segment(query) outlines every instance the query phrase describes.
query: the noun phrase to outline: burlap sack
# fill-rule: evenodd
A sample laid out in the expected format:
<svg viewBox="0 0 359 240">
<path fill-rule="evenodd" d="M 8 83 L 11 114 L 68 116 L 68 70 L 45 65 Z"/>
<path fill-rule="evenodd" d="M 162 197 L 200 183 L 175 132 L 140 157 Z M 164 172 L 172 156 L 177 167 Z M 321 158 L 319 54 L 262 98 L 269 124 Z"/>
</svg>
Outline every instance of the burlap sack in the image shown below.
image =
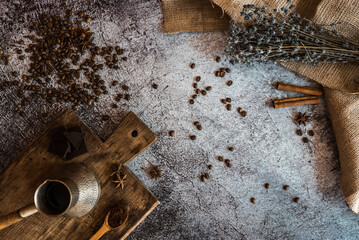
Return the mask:
<svg viewBox="0 0 359 240">
<path fill-rule="evenodd" d="M 343 193 L 349 206 L 354 212 L 359 213 L 359 120 L 357 116 L 359 109 L 359 89 L 359 67 L 353 64 L 335 65 L 326 64 L 314 67 L 306 64 L 296 63 L 287 63 L 283 66 L 300 74 L 316 81 L 324 86 L 326 100 L 332 123 L 337 141 L 340 158 L 341 170 L 341 176 L 340 180 Z M 292 2 L 296 5 L 295 11 L 319 24 L 323 24 L 323 27 L 330 27 L 329 25 L 334 22 L 339 24 L 334 28 L 342 34 L 354 40 L 359 39 L 359 0 L 296 0 Z M 244 4 L 255 4 L 259 6 L 266 6 L 274 8 L 286 5 L 287 0 L 212 0 L 212 2 L 219 6 L 234 20 L 241 20 L 240 13 Z M 163 11 L 167 16 L 171 16 L 171 11 L 174 16 L 182 16 L 186 14 L 178 12 L 186 11 L 197 16 L 204 16 L 200 6 L 204 1 L 184 0 L 163 0 Z M 177 27 L 175 32 L 188 31 L 183 25 L 188 21 L 177 17 Z M 208 31 L 215 30 L 204 26 L 202 27 L 197 26 L 198 31 Z M 224 22 L 214 12 L 212 16 L 216 16 L 218 22 Z M 166 7 L 166 2 L 172 7 L 169 11 Z M 208 10 L 206 7 L 206 15 L 211 15 Z M 190 10 L 181 6 L 191 6 Z M 200 24 L 206 22 L 201 18 Z M 166 19 L 164 16 L 164 23 L 166 26 Z M 212 24 L 215 19 L 211 18 Z"/>
<path fill-rule="evenodd" d="M 230 19 L 228 15 L 224 13 L 224 11 L 216 5 L 211 2 L 207 0 L 195 0 L 191 1 L 187 0 L 161 0 L 160 3 L 162 7 L 163 13 L 163 29 L 165 33 L 171 33 L 201 31 L 220 31 L 227 30 L 229 26 Z"/>
</svg>

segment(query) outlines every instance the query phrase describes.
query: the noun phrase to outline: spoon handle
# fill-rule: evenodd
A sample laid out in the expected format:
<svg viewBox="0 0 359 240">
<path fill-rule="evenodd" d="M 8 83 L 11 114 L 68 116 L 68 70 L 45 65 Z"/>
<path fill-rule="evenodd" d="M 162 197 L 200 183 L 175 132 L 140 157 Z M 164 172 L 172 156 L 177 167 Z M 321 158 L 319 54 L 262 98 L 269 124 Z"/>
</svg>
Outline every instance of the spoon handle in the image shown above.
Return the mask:
<svg viewBox="0 0 359 240">
<path fill-rule="evenodd" d="M 92 236 L 90 240 L 97 240 L 101 238 L 104 234 L 110 230 L 106 225 L 107 224 L 103 224 L 101 228 Z"/>
<path fill-rule="evenodd" d="M 34 204 L 30 204 L 30 205 L 4 216 L 0 217 L 0 230 L 1 230 L 11 225 L 21 221 L 24 218 L 29 216 L 37 212 L 37 210 Z"/>
</svg>

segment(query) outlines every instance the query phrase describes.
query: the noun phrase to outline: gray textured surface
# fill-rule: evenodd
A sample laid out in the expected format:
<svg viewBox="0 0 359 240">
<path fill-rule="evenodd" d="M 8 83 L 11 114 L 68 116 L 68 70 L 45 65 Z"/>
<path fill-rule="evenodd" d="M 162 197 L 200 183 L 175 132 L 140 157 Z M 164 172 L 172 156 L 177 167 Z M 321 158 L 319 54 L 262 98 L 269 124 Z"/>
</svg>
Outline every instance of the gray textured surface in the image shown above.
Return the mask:
<svg viewBox="0 0 359 240">
<path fill-rule="evenodd" d="M 247 67 L 238 64 L 225 79 L 214 78 L 213 71 L 222 66 L 229 66 L 228 62 L 216 63 L 213 59 L 214 55 L 223 55 L 225 33 L 186 33 L 166 36 L 161 31 L 161 11 L 156 1 L 78 1 L 68 4 L 74 9 L 84 10 L 95 19 L 89 25 L 95 33 L 95 41 L 100 45 L 117 44 L 128 50 L 129 61 L 123 63 L 120 71 L 103 71 L 102 76 L 109 81 L 118 80 L 130 86 L 132 100 L 116 109 L 111 109 L 112 97 L 104 98 L 92 108 L 84 107 L 77 112 L 92 129 L 103 138 L 107 138 L 128 111 L 134 111 L 157 135 L 160 140 L 128 165 L 162 202 L 127 239 L 355 239 L 359 230 L 359 218 L 347 207 L 339 186 L 339 166 L 335 140 L 324 102 L 314 107 L 307 106 L 276 110 L 266 104 L 270 98 L 297 95 L 276 91 L 270 84 L 278 80 L 295 84 L 316 85 L 278 66 L 272 65 Z M 37 136 L 68 106 L 56 104 L 50 105 L 39 99 L 31 106 L 24 108 L 27 116 L 23 119 L 13 113 L 16 96 L 12 91 L 0 92 L 0 168 L 4 169 L 21 150 Z M 0 7 L 2 13 L 0 46 L 5 49 L 12 48 L 12 42 L 25 32 L 24 25 L 43 11 L 48 11 L 48 2 L 30 1 L 22 2 L 1 0 Z M 316 135 L 305 145 L 294 132 L 296 126 L 291 119 L 294 111 L 310 112 L 312 120 L 305 129 L 314 129 Z M 214 89 L 206 96 L 200 97 L 193 106 L 186 103 L 193 89 L 191 85 L 195 75 L 202 76 L 201 86 L 211 85 Z M 143 170 L 150 162 L 159 166 L 164 171 L 163 178 L 156 182 L 148 178 Z M 242 118 L 233 110 L 228 112 L 218 99 L 231 96 L 233 108 L 239 106 L 248 111 L 248 117 Z M 0 78 L 7 79 L 12 68 L 23 71 L 24 67 L 14 60 L 8 67 L 0 65 Z M 211 179 L 205 183 L 199 182 L 199 176 L 210 162 L 214 167 L 210 173 Z M 215 155 L 222 155 L 232 160 L 233 166 L 230 170 L 215 159 Z M 196 120 L 200 121 L 203 127 L 202 132 L 196 131 L 191 122 Z M 101 122 L 101 114 L 109 114 L 113 119 L 109 122 Z M 197 141 L 189 141 L 188 134 L 197 134 Z M 176 131 L 175 137 L 169 137 L 166 132 L 172 129 Z M 225 80 L 233 80 L 234 84 L 230 88 L 224 84 Z M 188 67 L 189 62 L 195 62 L 197 67 L 193 70 Z M 227 152 L 226 146 L 235 146 L 235 152 Z M 287 192 L 281 189 L 282 184 L 288 184 L 290 188 Z M 160 85 L 157 90 L 151 88 L 152 81 Z M 291 201 L 294 196 L 301 197 L 298 204 Z M 267 190 L 262 186 L 267 181 L 272 187 Z M 249 203 L 252 196 L 258 200 L 256 204 Z M 111 87 L 111 96 L 117 90 Z M 48 113 L 44 119 L 41 113 Z"/>
</svg>

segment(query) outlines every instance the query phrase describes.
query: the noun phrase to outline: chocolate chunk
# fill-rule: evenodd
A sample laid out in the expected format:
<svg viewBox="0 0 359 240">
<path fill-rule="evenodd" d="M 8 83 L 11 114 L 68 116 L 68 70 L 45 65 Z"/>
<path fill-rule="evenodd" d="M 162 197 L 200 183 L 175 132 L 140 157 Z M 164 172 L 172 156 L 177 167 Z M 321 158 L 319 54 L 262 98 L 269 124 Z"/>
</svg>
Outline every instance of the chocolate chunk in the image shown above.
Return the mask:
<svg viewBox="0 0 359 240">
<path fill-rule="evenodd" d="M 48 151 L 59 156 L 63 158 L 65 158 L 68 153 L 71 152 L 71 146 L 67 143 L 69 142 L 51 142 L 48 147 Z"/>
<path fill-rule="evenodd" d="M 83 142 L 81 143 L 78 150 L 74 149 L 73 150 L 71 153 L 67 154 L 65 160 L 70 160 L 76 157 L 86 153 L 88 152 L 87 146 L 85 141 L 81 141 Z"/>
<path fill-rule="evenodd" d="M 84 134 L 82 132 L 74 131 L 67 131 L 63 133 L 63 134 L 75 149 L 78 150 L 81 144 L 84 140 Z"/>
</svg>

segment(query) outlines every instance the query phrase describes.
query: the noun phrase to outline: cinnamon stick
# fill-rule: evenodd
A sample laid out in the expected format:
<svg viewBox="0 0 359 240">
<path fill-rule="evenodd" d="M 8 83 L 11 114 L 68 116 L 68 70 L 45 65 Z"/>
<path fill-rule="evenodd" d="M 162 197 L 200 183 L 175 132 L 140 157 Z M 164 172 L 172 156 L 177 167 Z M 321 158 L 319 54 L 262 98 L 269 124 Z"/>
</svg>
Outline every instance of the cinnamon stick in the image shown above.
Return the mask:
<svg viewBox="0 0 359 240">
<path fill-rule="evenodd" d="M 301 93 L 309 95 L 320 96 L 324 93 L 323 92 L 321 89 L 317 88 L 308 87 L 304 86 L 299 86 L 285 83 L 279 82 L 278 81 L 277 89 L 282 91 L 286 91 L 293 92 Z"/>
<path fill-rule="evenodd" d="M 279 108 L 289 107 L 301 105 L 318 104 L 320 101 L 319 97 L 315 96 L 309 96 L 307 97 L 300 97 L 283 99 L 275 100 L 273 101 L 274 107 L 274 108 L 278 109 Z"/>
</svg>

